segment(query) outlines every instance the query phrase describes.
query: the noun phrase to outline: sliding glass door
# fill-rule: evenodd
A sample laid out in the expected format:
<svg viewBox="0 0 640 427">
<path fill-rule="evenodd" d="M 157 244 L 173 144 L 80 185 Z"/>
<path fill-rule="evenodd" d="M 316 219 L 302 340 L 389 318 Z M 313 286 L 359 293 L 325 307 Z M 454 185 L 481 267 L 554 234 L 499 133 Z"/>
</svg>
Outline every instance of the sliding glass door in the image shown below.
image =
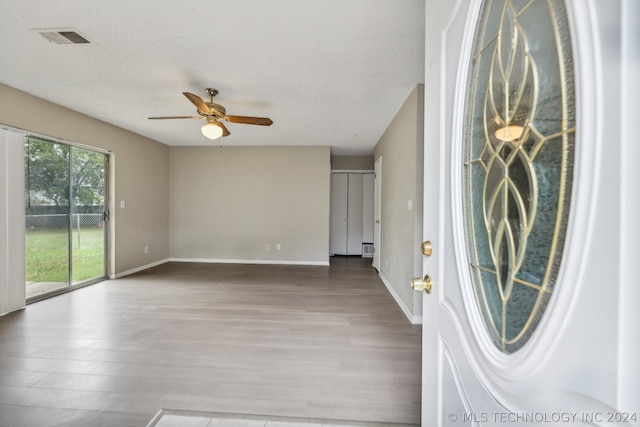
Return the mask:
<svg viewBox="0 0 640 427">
<path fill-rule="evenodd" d="M 105 228 L 104 224 L 105 200 L 105 176 L 106 156 L 100 153 L 72 147 L 71 154 L 70 222 L 71 226 L 71 284 L 77 284 L 105 276 Z"/>
<path fill-rule="evenodd" d="M 29 136 L 25 138 L 26 277 L 27 300 L 32 300 L 64 291 L 74 286 L 80 286 L 103 279 L 106 275 L 106 187 L 107 155 L 97 152 Z"/>
</svg>

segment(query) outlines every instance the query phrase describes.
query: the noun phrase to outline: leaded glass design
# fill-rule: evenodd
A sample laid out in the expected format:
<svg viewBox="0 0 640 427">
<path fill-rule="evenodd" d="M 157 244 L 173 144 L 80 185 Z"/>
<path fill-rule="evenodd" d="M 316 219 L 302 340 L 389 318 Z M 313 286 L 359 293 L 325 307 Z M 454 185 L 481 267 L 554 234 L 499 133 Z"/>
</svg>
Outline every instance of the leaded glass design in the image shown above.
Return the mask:
<svg viewBox="0 0 640 427">
<path fill-rule="evenodd" d="M 575 104 L 573 68 L 568 24 L 563 2 L 554 0 L 485 0 L 482 5 L 475 36 L 468 83 L 464 145 L 464 202 L 467 251 L 475 296 L 485 325 L 496 346 L 505 353 L 513 353 L 525 344 L 537 326 L 554 290 L 566 234 L 572 183 L 575 136 Z"/>
</svg>

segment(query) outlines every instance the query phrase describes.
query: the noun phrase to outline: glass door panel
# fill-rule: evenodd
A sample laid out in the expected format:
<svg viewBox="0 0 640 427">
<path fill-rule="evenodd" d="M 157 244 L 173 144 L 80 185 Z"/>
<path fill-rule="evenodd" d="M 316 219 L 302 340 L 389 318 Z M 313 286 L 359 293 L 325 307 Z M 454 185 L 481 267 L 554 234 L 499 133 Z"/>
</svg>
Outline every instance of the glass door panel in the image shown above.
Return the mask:
<svg viewBox="0 0 640 427">
<path fill-rule="evenodd" d="M 27 299 L 69 287 L 70 266 L 69 229 L 69 165 L 70 147 L 33 138 L 25 138 L 25 159 L 26 261 L 26 283 Z"/>
<path fill-rule="evenodd" d="M 26 287 L 28 300 L 38 299 L 44 295 L 58 293 L 71 286 L 91 283 L 106 277 L 106 230 L 104 219 L 106 200 L 106 187 L 107 155 L 93 151 L 28 136 L 25 140 L 25 199 L 26 221 Z"/>
<path fill-rule="evenodd" d="M 105 209 L 105 158 L 104 154 L 75 147 L 71 147 L 71 218 L 72 272 L 72 283 L 76 284 L 105 276 L 105 229 L 103 221 L 103 213 Z"/>
</svg>

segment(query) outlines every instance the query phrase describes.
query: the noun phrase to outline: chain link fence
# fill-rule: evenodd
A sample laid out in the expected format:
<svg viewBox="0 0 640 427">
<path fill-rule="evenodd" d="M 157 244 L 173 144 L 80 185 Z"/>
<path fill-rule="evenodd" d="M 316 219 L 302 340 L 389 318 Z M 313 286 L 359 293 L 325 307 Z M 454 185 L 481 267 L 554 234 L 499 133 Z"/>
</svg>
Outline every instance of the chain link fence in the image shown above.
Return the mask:
<svg viewBox="0 0 640 427">
<path fill-rule="evenodd" d="M 71 230 L 78 247 L 80 247 L 82 242 L 82 233 L 90 230 L 101 229 L 104 224 L 102 214 L 93 214 L 79 213 L 70 215 L 64 214 L 26 215 L 26 230 L 27 234 L 68 232 L 68 223 L 71 222 Z"/>
<path fill-rule="evenodd" d="M 48 214 L 26 215 L 25 227 L 26 234 L 25 238 L 27 293 L 28 298 L 66 286 L 90 279 L 103 277 L 105 273 L 104 263 L 105 235 L 103 216 L 99 213 L 80 213 L 70 214 L 50 213 Z"/>
<path fill-rule="evenodd" d="M 70 219 L 72 228 L 75 229 L 103 228 L 103 214 L 84 214 L 80 213 L 71 215 L 63 214 L 31 215 L 26 215 L 26 231 L 52 231 L 67 230 L 69 218 Z"/>
</svg>

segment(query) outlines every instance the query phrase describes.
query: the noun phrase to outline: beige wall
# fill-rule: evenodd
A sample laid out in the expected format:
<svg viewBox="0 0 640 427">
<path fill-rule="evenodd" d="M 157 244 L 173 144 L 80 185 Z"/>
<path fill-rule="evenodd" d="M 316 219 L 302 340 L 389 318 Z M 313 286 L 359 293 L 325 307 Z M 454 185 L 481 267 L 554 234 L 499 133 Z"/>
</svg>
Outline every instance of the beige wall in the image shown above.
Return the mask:
<svg viewBox="0 0 640 427">
<path fill-rule="evenodd" d="M 178 260 L 294 263 L 329 264 L 330 147 L 226 147 L 172 147 L 170 158 L 171 170 L 170 200 L 171 258 Z M 276 244 L 282 245 L 278 251 Z"/>
<path fill-rule="evenodd" d="M 109 151 L 111 155 L 112 266 L 109 274 L 119 276 L 171 259 L 320 264 L 327 264 L 329 260 L 330 174 L 332 167 L 329 147 L 170 147 L 6 86 L 0 84 L 0 124 L 73 143 Z M 408 285 L 409 278 L 420 274 L 419 240 L 421 236 L 422 178 L 422 87 L 418 86 L 409 97 L 376 146 L 375 158 L 383 155 L 381 276 L 409 318 L 421 316 L 420 294 L 411 291 Z M 372 168 L 371 157 L 364 158 L 356 165 L 350 160 L 334 158 L 335 167 L 351 169 Z M 144 254 L 145 245 L 150 248 L 150 254 Z M 406 206 L 410 199 L 413 206 L 411 210 Z M 120 208 L 120 201 L 125 201 L 125 209 Z"/>
<path fill-rule="evenodd" d="M 331 166 L 332 170 L 374 170 L 374 156 L 331 156 Z"/>
<path fill-rule="evenodd" d="M 419 247 L 422 234 L 422 216 L 423 114 L 423 85 L 418 85 L 412 92 L 375 147 L 375 158 L 382 156 L 381 231 L 380 276 L 396 299 L 407 316 L 414 322 L 419 322 L 422 314 L 421 294 L 411 290 L 409 284 L 412 277 L 419 276 L 422 270 Z"/>
<path fill-rule="evenodd" d="M 112 197 L 112 264 L 110 274 L 117 275 L 165 260 L 169 255 L 169 199 L 168 195 L 169 179 L 169 148 L 157 142 L 6 86 L 0 84 L 0 123 L 12 127 L 74 143 L 109 151 L 112 155 L 113 186 L 111 190 Z M 144 246 L 150 247 L 150 254 L 144 254 Z M 119 208 L 121 199 L 125 201 L 125 209 Z"/>
</svg>

